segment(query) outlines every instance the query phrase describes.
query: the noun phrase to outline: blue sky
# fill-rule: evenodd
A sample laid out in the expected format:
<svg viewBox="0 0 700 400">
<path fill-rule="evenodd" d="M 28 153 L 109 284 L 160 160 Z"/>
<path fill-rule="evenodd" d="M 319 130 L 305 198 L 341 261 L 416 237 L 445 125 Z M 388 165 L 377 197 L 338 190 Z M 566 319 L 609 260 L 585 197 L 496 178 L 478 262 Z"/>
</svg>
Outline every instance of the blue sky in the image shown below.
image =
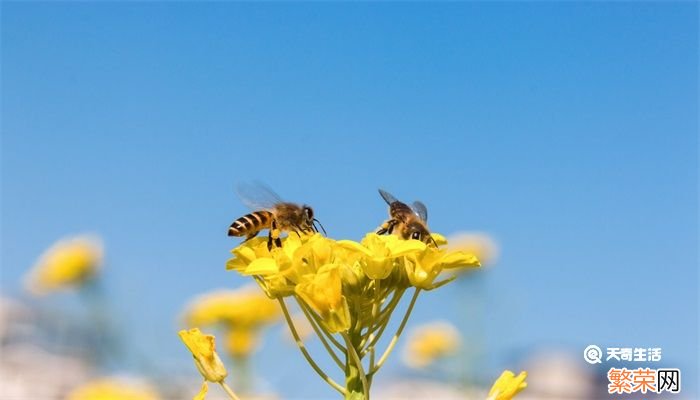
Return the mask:
<svg viewBox="0 0 700 400">
<path fill-rule="evenodd" d="M 132 334 L 165 367 L 188 372 L 190 359 L 177 339 L 175 318 L 189 297 L 211 289 L 238 286 L 247 281 L 223 269 L 229 250 L 238 242 L 225 236 L 227 225 L 246 210 L 233 191 L 237 183 L 263 180 L 287 199 L 310 203 L 332 237 L 357 239 L 379 224 L 387 212 L 375 188 L 384 187 L 400 198 L 422 200 L 429 206 L 432 230 L 448 234 L 462 230 L 486 230 L 501 243 L 501 259 L 476 285 L 461 284 L 428 295 L 416 310 L 415 322 L 448 317 L 473 330 L 460 302 L 478 301 L 483 312 L 479 334 L 486 339 L 490 374 L 513 366 L 522 350 L 560 348 L 579 353 L 590 343 L 614 347 L 663 347 L 665 363 L 697 377 L 698 331 L 698 141 L 698 11 L 696 3 L 459 3 L 438 4 L 2 3 L 2 293 L 20 296 L 21 276 L 44 248 L 65 235 L 95 231 L 105 239 L 107 254 L 106 284 L 120 314 L 140 332 Z M 256 367 L 275 390 L 291 397 L 330 395 L 292 348 L 272 343 L 261 354 Z M 309 378 L 309 387 L 284 389 L 284 382 Z M 280 353 L 300 367 L 283 371 L 278 364 Z M 401 374 L 397 356 L 387 374 Z"/>
</svg>

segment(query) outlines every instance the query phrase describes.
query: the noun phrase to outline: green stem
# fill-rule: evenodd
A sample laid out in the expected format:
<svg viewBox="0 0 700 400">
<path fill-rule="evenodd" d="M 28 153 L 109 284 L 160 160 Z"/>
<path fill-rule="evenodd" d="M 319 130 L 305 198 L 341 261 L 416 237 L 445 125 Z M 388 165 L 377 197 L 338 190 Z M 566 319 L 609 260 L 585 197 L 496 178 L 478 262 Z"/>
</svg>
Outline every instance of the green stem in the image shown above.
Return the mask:
<svg viewBox="0 0 700 400">
<path fill-rule="evenodd" d="M 346 399 L 354 393 L 361 393 L 364 400 L 369 400 L 369 386 L 366 374 L 360 358 L 357 351 L 356 346 L 360 343 L 355 343 L 351 337 L 345 332 L 342 335 L 346 343 L 347 352 L 346 353 L 346 386 L 347 392 Z"/>
<path fill-rule="evenodd" d="M 416 288 L 412 297 L 410 303 L 406 312 L 397 331 L 391 340 L 385 351 L 380 358 L 376 365 L 373 369 L 369 371 L 368 375 L 373 376 L 382 366 L 395 346 L 409 318 L 418 296 L 420 292 L 420 288 Z"/>
<path fill-rule="evenodd" d="M 296 343 L 306 360 L 319 376 L 338 392 L 345 396 L 347 393 L 346 389 L 341 386 L 326 374 L 323 371 L 312 358 L 306 349 L 295 328 L 283 298 L 277 298 L 283 311 L 285 319 L 288 325 Z"/>
<path fill-rule="evenodd" d="M 402 291 L 395 292 L 393 298 L 384 310 L 379 314 L 383 316 L 379 318 L 382 320 L 376 324 L 369 330 L 361 343 L 361 349 L 360 356 L 363 357 L 375 346 L 388 325 L 391 315 L 398 304 L 405 290 L 400 290 Z M 371 337 L 372 333 L 377 330 L 378 327 L 379 329 L 374 335 L 374 337 Z"/>
<path fill-rule="evenodd" d="M 239 398 L 227 384 L 223 381 L 219 382 L 219 383 L 225 391 L 229 397 L 233 400 L 240 400 Z"/>
<path fill-rule="evenodd" d="M 345 353 L 345 348 L 338 340 L 333 337 L 333 335 L 328 333 L 327 330 L 323 329 L 324 325 L 323 320 L 315 311 L 298 297 L 298 296 L 294 296 L 297 302 L 305 313 L 308 313 L 313 319 L 316 323 L 319 328 L 325 335 L 326 339 L 332 343 L 335 347 L 343 353 Z"/>
<path fill-rule="evenodd" d="M 308 321 L 326 349 L 329 354 L 333 359 L 341 370 L 345 370 L 345 365 L 336 354 L 334 350 L 329 345 L 325 335 L 321 328 L 317 326 L 317 322 L 313 316 L 309 312 L 306 307 L 304 303 L 302 302 L 295 295 L 295 297 Z M 342 351 L 345 351 L 344 347 Z M 340 343 L 337 344 L 340 345 Z"/>
</svg>

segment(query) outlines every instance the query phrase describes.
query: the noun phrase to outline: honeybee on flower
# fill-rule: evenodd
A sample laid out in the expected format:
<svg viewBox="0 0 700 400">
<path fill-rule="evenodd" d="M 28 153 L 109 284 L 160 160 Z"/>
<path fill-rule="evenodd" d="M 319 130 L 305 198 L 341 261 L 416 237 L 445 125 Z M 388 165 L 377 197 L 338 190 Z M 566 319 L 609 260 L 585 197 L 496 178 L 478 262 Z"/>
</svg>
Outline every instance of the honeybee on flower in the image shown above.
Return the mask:
<svg viewBox="0 0 700 400">
<path fill-rule="evenodd" d="M 428 216 L 427 207 L 421 201 L 416 201 L 410 206 L 398 200 L 393 195 L 382 189 L 378 189 L 381 196 L 389 206 L 389 214 L 390 218 L 382 224 L 376 234 L 393 234 L 405 240 L 412 239 L 418 240 L 437 247 L 438 245 L 433 238 L 428 230 L 427 223 Z"/>
<path fill-rule="evenodd" d="M 253 185 L 241 185 L 238 189 L 238 193 L 243 202 L 254 211 L 235 220 L 228 229 L 228 236 L 246 236 L 246 241 L 254 238 L 262 229 L 268 229 L 268 236 L 267 245 L 269 251 L 274 245 L 278 247 L 283 246 L 279 235 L 284 231 L 299 233 L 316 233 L 318 229 L 315 224 L 321 224 L 314 216 L 313 209 L 309 206 L 284 201 L 272 190 L 260 184 Z M 325 234 L 325 229 L 321 228 Z"/>
</svg>

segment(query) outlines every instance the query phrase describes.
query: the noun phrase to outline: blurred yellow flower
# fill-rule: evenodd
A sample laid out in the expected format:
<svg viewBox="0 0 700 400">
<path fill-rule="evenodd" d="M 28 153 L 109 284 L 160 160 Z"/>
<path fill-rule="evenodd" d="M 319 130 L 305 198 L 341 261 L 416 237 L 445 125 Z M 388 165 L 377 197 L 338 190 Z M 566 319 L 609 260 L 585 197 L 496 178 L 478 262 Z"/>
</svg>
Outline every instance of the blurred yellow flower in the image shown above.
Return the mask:
<svg viewBox="0 0 700 400">
<path fill-rule="evenodd" d="M 255 286 L 246 286 L 236 290 L 219 290 L 204 294 L 191 301 L 184 313 L 185 324 L 189 327 L 212 325 L 219 323 L 239 328 L 253 328 L 276 322 L 282 317 L 277 302 L 271 300 Z"/>
<path fill-rule="evenodd" d="M 525 380 L 527 376 L 527 372 L 523 371 L 516 376 L 512 371 L 506 370 L 501 375 L 496 381 L 489 392 L 487 400 L 509 400 L 513 398 L 521 391 L 527 387 Z"/>
<path fill-rule="evenodd" d="M 448 247 L 450 250 L 461 251 L 473 254 L 478 258 L 483 265 L 489 265 L 493 264 L 497 261 L 499 253 L 498 244 L 489 234 L 482 232 L 459 232 L 451 235 L 450 234 Z"/>
<path fill-rule="evenodd" d="M 455 354 L 459 348 L 461 343 L 461 338 L 459 332 L 450 322 L 440 321 L 421 325 L 417 327 L 409 334 L 404 352 L 404 362 L 409 366 L 413 368 L 424 368 L 442 358 Z"/>
<path fill-rule="evenodd" d="M 215 350 L 215 338 L 211 335 L 204 335 L 197 327 L 189 330 L 181 330 L 179 333 L 180 338 L 192 354 L 196 365 L 201 374 L 206 381 L 214 382 L 218 383 L 223 381 L 227 377 L 227 372 L 221 360 Z"/>
<path fill-rule="evenodd" d="M 225 348 L 230 355 L 235 358 L 243 358 L 249 356 L 259 346 L 261 333 L 258 329 L 248 328 L 249 327 L 235 328 L 232 327 L 228 329 L 225 335 Z"/>
<path fill-rule="evenodd" d="M 97 237 L 79 236 L 62 240 L 56 243 L 43 253 L 27 275 L 25 282 L 26 289 L 36 295 L 40 295 L 63 289 L 77 288 L 96 275 L 102 263 L 103 251 L 101 242 Z"/>
<path fill-rule="evenodd" d="M 158 394 L 151 388 L 141 383 L 136 383 L 126 379 L 110 378 L 101 378 L 87 383 L 71 391 L 66 398 L 68 400 L 155 400 L 159 399 Z"/>
</svg>

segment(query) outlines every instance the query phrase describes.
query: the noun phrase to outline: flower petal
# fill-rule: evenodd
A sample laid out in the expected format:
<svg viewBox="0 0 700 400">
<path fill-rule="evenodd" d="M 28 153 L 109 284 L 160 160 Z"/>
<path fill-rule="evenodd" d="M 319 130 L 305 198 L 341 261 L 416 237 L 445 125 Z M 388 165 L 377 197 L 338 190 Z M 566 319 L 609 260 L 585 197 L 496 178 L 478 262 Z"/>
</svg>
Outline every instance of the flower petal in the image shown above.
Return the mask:
<svg viewBox="0 0 700 400">
<path fill-rule="evenodd" d="M 512 371 L 506 370 L 501 375 L 496 381 L 489 392 L 488 400 L 511 400 L 518 393 L 527 387 L 525 380 L 527 376 L 527 372 L 521 371 L 517 377 Z"/>
<path fill-rule="evenodd" d="M 259 258 L 251 262 L 242 273 L 244 275 L 261 275 L 263 276 L 273 274 L 279 272 L 278 266 L 273 258 L 262 257 L 264 258 Z"/>
<path fill-rule="evenodd" d="M 460 251 L 456 251 L 445 254 L 440 261 L 441 266 L 446 269 L 462 267 L 477 267 L 481 265 L 477 257 L 473 254 Z"/>
</svg>

